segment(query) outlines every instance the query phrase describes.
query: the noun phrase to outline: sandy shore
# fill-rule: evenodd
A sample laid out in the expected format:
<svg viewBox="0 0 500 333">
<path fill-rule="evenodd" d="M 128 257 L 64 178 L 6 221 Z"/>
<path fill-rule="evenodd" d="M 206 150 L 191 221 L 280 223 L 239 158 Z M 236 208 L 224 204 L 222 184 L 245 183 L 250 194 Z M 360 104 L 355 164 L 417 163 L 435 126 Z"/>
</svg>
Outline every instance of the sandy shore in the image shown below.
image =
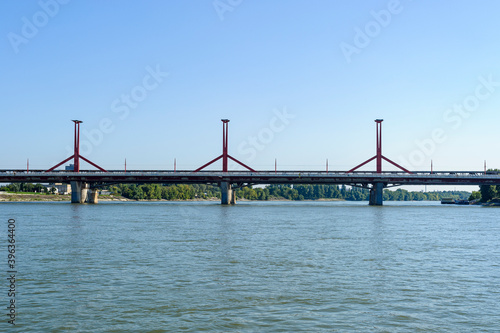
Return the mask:
<svg viewBox="0 0 500 333">
<path fill-rule="evenodd" d="M 26 194 L 14 193 L 0 192 L 0 202 L 8 201 L 12 201 L 16 202 L 21 201 L 70 201 L 70 195 L 63 195 L 41 194 Z"/>
<path fill-rule="evenodd" d="M 0 202 L 38 202 L 42 201 L 47 202 L 54 201 L 71 201 L 71 195 L 45 194 L 32 194 L 0 192 Z M 99 202 L 116 201 L 186 201 L 221 201 L 217 198 L 200 199 L 178 200 L 140 200 L 128 199 L 124 197 L 120 196 L 106 195 L 99 195 Z M 317 200 L 302 200 L 305 201 L 345 201 L 342 199 L 319 199 Z M 286 199 L 280 198 L 271 198 L 266 201 L 291 201 Z M 252 201 L 242 198 L 237 198 L 237 201 Z"/>
<path fill-rule="evenodd" d="M 44 201 L 42 202 L 66 201 L 71 201 L 71 195 L 45 194 L 32 194 L 0 192 L 0 202 L 37 202 Z M 218 201 L 221 200 L 216 198 L 202 199 L 178 200 L 142 200 L 128 199 L 124 197 L 120 196 L 106 195 L 99 195 L 99 202 L 116 201 L 178 201 Z"/>
<path fill-rule="evenodd" d="M 47 201 L 45 202 L 53 201 L 71 201 L 71 195 L 43 194 L 34 194 L 14 193 L 0 192 L 0 202 L 32 202 Z M 135 201 L 119 196 L 120 197 L 109 196 L 100 196 L 99 199 L 101 201 Z"/>
</svg>

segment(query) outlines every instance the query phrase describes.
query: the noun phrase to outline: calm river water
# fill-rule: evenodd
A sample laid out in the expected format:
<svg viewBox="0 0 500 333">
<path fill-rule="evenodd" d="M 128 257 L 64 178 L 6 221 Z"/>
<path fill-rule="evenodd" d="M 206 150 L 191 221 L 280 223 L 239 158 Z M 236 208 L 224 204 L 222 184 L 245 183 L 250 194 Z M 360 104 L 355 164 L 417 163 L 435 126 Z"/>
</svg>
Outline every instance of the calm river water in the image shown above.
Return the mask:
<svg viewBox="0 0 500 333">
<path fill-rule="evenodd" d="M 16 219 L 16 327 L 19 332 L 365 332 L 500 332 L 500 208 L 450 206 L 433 203 L 385 203 L 385 207 L 369 207 L 366 202 L 240 202 L 234 207 L 225 207 L 213 202 L 180 202 L 74 204 L 66 203 L 0 203 L 2 264 L 1 305 L 3 314 L 0 331 L 7 331 L 8 282 L 7 265 L 7 219 Z"/>
</svg>

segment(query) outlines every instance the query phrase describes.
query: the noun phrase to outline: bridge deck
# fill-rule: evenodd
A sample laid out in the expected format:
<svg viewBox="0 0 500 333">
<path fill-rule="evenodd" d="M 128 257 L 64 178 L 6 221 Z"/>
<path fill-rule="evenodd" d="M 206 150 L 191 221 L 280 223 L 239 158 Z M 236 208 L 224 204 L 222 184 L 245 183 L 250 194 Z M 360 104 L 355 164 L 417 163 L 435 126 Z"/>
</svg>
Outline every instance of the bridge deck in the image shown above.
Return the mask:
<svg viewBox="0 0 500 333">
<path fill-rule="evenodd" d="M 222 182 L 226 182 L 238 184 L 341 184 L 365 186 L 369 184 L 382 183 L 389 185 L 495 185 L 500 184 L 500 174 L 494 172 L 464 171 L 414 172 L 410 174 L 399 172 L 384 172 L 380 173 L 368 172 L 357 172 L 347 173 L 343 171 L 332 171 L 328 172 L 314 171 L 261 171 L 257 172 L 243 171 L 233 171 L 229 172 L 211 171 L 194 172 L 190 171 L 136 170 L 126 172 L 117 170 L 108 172 L 94 171 L 79 171 L 81 172 L 60 171 L 45 172 L 41 170 L 28 171 L 24 170 L 0 170 L 0 183 L 22 182 L 29 183 L 65 183 L 73 181 L 81 181 L 91 183 L 151 183 L 174 184 L 216 184 Z"/>
</svg>

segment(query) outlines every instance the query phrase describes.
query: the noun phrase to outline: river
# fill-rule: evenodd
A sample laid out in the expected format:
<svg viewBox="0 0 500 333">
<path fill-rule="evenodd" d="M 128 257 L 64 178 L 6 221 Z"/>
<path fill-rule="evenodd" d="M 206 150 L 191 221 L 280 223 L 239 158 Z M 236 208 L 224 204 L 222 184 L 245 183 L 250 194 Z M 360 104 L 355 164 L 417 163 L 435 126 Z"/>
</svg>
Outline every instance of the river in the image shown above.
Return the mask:
<svg viewBox="0 0 500 333">
<path fill-rule="evenodd" d="M 16 327 L 19 332 L 366 332 L 459 332 L 500 331 L 500 209 L 487 207 L 443 205 L 433 202 L 386 202 L 383 207 L 369 207 L 366 202 L 242 202 L 229 207 L 213 202 L 105 202 L 94 205 L 77 205 L 66 203 L 0 203 L 0 216 L 3 222 L 1 233 L 4 283 L 0 284 L 1 307 L 4 314 L 8 314 L 7 220 L 15 218 L 16 264 Z M 0 331 L 9 328 L 8 316 L 3 315 Z"/>
</svg>

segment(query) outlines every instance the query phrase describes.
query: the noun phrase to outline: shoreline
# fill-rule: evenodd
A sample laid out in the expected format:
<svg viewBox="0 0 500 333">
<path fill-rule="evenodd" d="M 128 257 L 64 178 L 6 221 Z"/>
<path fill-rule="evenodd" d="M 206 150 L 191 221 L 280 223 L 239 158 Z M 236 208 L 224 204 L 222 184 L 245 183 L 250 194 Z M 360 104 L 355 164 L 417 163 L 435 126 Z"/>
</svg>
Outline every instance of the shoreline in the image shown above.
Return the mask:
<svg viewBox="0 0 500 333">
<path fill-rule="evenodd" d="M 0 203 L 5 202 L 71 202 L 71 195 L 47 194 L 32 194 L 16 193 L 0 192 Z M 215 197 L 204 199 L 199 198 L 191 199 L 177 199 L 173 200 L 159 199 L 154 199 L 150 200 L 146 199 L 130 199 L 120 196 L 105 195 L 103 196 L 99 196 L 99 202 L 219 202 L 220 198 Z M 291 200 L 283 198 L 271 198 L 268 200 L 251 200 L 243 198 L 237 198 L 237 202 L 313 202 L 336 202 L 347 201 L 349 200 L 333 198 L 331 199 L 327 198 L 323 198 L 315 200 L 308 199 L 306 200 Z"/>
<path fill-rule="evenodd" d="M 16 193 L 0 192 L 0 202 L 50 202 L 71 201 L 71 195 L 47 194 L 34 194 Z M 215 197 L 203 199 L 198 198 L 192 199 L 177 199 L 173 200 L 159 199 L 154 199 L 150 200 L 146 199 L 129 199 L 122 196 L 116 196 L 106 195 L 104 196 L 99 196 L 99 201 L 106 202 L 120 201 L 121 202 L 163 202 L 161 201 L 170 202 L 194 202 L 203 201 L 212 202 L 220 201 L 220 198 Z M 243 198 L 237 198 L 237 201 L 297 201 L 281 198 L 271 198 L 268 200 L 250 200 Z M 347 201 L 343 199 L 327 199 L 324 198 L 316 200 L 300 200 L 304 202 L 310 202 L 321 201 L 325 202 L 336 201 Z"/>
<path fill-rule="evenodd" d="M 12 193 L 0 191 L 0 203 L 5 202 L 58 202 L 71 201 L 71 195 L 48 194 Z M 122 196 L 104 195 L 99 197 L 99 202 L 217 202 L 221 199 L 215 197 L 203 199 L 199 198 L 191 199 L 177 199 L 173 200 L 159 199 L 147 200 L 149 199 L 129 199 Z M 250 200 L 243 198 L 237 198 L 237 201 L 244 202 L 249 202 L 253 201 L 258 202 L 287 202 L 291 201 L 310 202 L 326 202 L 347 201 L 349 200 L 333 198 L 331 199 L 327 198 L 323 198 L 315 200 L 308 199 L 306 200 L 291 200 L 283 198 L 271 198 L 268 200 Z M 500 206 L 500 203 L 494 202 L 490 203 L 483 203 L 479 205 L 490 207 Z M 392 200 L 386 200 L 389 202 Z"/>
</svg>

